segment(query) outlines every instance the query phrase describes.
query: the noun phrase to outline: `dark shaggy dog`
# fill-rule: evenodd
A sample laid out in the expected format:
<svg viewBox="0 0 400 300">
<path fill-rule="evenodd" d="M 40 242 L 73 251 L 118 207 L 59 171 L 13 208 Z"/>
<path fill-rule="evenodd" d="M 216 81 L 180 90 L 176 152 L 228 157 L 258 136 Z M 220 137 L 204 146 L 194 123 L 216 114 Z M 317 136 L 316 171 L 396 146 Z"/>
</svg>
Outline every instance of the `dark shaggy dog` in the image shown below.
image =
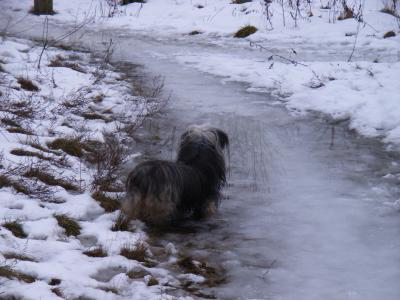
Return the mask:
<svg viewBox="0 0 400 300">
<path fill-rule="evenodd" d="M 199 126 L 195 125 L 189 128 L 181 137 L 176 161 L 152 160 L 140 164 L 129 174 L 126 185 L 127 193 L 127 198 L 123 204 L 122 211 L 127 219 L 139 219 L 149 224 L 158 225 L 167 223 L 190 217 L 195 218 L 201 218 L 213 213 L 216 209 L 220 196 L 220 189 L 226 182 L 226 167 L 223 150 L 229 146 L 229 140 L 227 134 L 219 129 L 203 125 Z"/>
</svg>

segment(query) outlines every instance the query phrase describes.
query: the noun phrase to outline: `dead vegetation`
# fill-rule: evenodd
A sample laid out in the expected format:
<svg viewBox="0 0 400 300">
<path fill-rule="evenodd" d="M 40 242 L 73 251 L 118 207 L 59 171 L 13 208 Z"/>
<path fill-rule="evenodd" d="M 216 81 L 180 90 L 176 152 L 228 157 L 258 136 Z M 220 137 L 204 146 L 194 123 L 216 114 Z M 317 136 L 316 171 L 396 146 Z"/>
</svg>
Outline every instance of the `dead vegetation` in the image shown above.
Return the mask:
<svg viewBox="0 0 400 300">
<path fill-rule="evenodd" d="M 53 216 L 56 218 L 58 225 L 64 229 L 65 231 L 66 236 L 77 236 L 80 234 L 81 230 L 79 223 L 67 215 L 65 214 L 57 214 Z"/>
<path fill-rule="evenodd" d="M 33 178 L 37 180 L 39 180 L 45 184 L 51 186 L 59 186 L 63 188 L 68 191 L 79 191 L 79 186 L 76 185 L 72 178 L 69 179 L 56 177 L 43 168 L 30 168 L 30 169 L 26 171 L 23 175 L 24 177 Z"/>
<path fill-rule="evenodd" d="M 250 25 L 246 25 L 238 30 L 234 35 L 235 38 L 244 38 L 250 36 L 248 35 L 254 34 L 257 30 L 258 29 L 254 26 Z"/>
<path fill-rule="evenodd" d="M 28 261 L 32 262 L 36 262 L 38 261 L 34 258 L 23 253 L 11 252 L 5 252 L 7 253 L 3 253 L 3 255 L 6 259 L 13 260 Z"/>
<path fill-rule="evenodd" d="M 85 251 L 84 250 L 83 254 L 90 257 L 107 257 L 108 255 L 104 248 L 101 246 L 97 246 L 93 248 Z"/>
<path fill-rule="evenodd" d="M 35 92 L 39 91 L 39 89 L 37 85 L 32 82 L 33 81 L 28 78 L 20 77 L 18 77 L 17 80 L 18 83 L 20 84 L 21 88 L 28 91 Z"/>
<path fill-rule="evenodd" d="M 13 221 L 9 221 L 2 224 L 2 226 L 10 231 L 15 237 L 22 238 L 26 238 L 27 236 L 27 235 L 23 229 L 22 225 L 19 221 L 15 220 Z"/>
<path fill-rule="evenodd" d="M 150 262 L 150 257 L 148 252 L 148 248 L 145 242 L 139 242 L 134 245 L 127 244 L 121 249 L 120 254 L 128 259 L 133 260 L 135 260 L 139 262 L 146 263 Z"/>
<path fill-rule="evenodd" d="M 36 278 L 33 276 L 14 269 L 12 266 L 4 265 L 6 266 L 0 266 L 0 277 L 10 279 L 14 279 L 25 282 L 26 283 L 32 283 L 36 281 Z"/>
</svg>

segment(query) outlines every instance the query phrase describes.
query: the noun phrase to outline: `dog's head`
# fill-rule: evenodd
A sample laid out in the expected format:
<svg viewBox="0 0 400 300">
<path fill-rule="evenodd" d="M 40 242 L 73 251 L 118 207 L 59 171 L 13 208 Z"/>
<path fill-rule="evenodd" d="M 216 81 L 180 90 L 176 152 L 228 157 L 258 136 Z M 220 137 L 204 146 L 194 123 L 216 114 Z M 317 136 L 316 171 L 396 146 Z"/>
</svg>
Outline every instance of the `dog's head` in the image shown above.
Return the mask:
<svg viewBox="0 0 400 300">
<path fill-rule="evenodd" d="M 188 128 L 188 130 L 182 134 L 180 142 L 180 148 L 188 144 L 193 143 L 199 143 L 203 144 L 208 143 L 206 144 L 212 145 L 220 150 L 223 150 L 229 146 L 229 139 L 227 134 L 223 130 L 207 125 L 193 125 Z"/>
</svg>

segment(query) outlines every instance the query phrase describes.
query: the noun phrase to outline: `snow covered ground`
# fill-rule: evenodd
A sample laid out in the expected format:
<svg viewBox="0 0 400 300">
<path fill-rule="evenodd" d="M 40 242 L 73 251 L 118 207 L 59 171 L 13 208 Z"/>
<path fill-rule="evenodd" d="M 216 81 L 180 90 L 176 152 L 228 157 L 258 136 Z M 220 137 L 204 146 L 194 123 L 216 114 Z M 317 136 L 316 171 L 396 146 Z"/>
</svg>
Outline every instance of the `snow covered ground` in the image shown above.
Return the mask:
<svg viewBox="0 0 400 300">
<path fill-rule="evenodd" d="M 195 0 L 150 0 L 145 3 L 134 3 L 123 6 L 113 6 L 114 1 L 96 0 L 55 1 L 56 15 L 48 17 L 56 22 L 80 22 L 84 20 L 96 29 L 113 28 L 121 30 L 129 30 L 161 39 L 171 39 L 191 41 L 225 47 L 225 55 L 215 55 L 211 53 L 176 53 L 177 60 L 206 72 L 223 77 L 229 80 L 248 83 L 251 90 L 267 90 L 278 96 L 294 112 L 320 111 L 340 120 L 350 120 L 350 127 L 367 136 L 383 138 L 385 142 L 398 144 L 400 140 L 400 122 L 399 85 L 396 78 L 400 76 L 400 23 L 398 7 L 394 8 L 391 0 L 346 1 L 352 11 L 354 18 L 339 20 L 344 10 L 340 1 L 311 1 L 307 4 L 301 1 L 298 7 L 272 0 L 266 7 L 265 1 L 256 0 L 237 5 L 230 0 Z M 234 33 L 245 25 L 252 25 L 258 28 L 256 33 L 244 39 L 233 38 Z M 8 2 L 1 5 L 24 13 L 31 6 L 31 0 L 24 0 L 17 3 Z M 265 55 L 241 56 L 237 47 L 259 49 Z M 395 37 L 384 38 L 385 34 L 392 31 Z M 250 48 L 249 41 L 255 44 Z"/>
<path fill-rule="evenodd" d="M 0 202 L 0 215 L 4 217 L 4 223 L 20 223 L 26 238 L 17 237 L 3 226 L 0 231 L 0 251 L 4 259 L 3 270 L 14 270 L 21 272 L 9 275 L 15 279 L 25 273 L 33 277 L 24 277 L 29 284 L 21 280 L 1 281 L 0 291 L 35 299 L 57 299 L 57 292 L 70 299 L 86 296 L 98 299 L 140 299 L 153 298 L 163 292 L 157 285 L 148 287 L 151 275 L 161 282 L 174 281 L 165 269 L 147 268 L 135 260 L 129 260 L 120 254 L 128 241 L 133 248 L 146 238 L 142 232 L 112 231 L 111 227 L 117 218 L 117 212 L 106 212 L 92 196 L 90 184 L 93 180 L 93 169 L 85 165 L 81 159 L 47 147 L 47 143 L 61 136 L 82 137 L 84 141 L 95 139 L 104 141 L 103 130 L 113 131 L 118 122 L 108 122 L 115 119 L 135 121 L 136 115 L 124 115 L 128 111 L 142 111 L 145 99 L 128 96 L 126 84 L 115 80 L 120 75 L 110 70 L 104 73 L 91 63 L 88 54 L 51 49 L 45 52 L 39 72 L 36 67 L 41 49 L 30 42 L 5 38 L 0 44 L 0 63 L 5 72 L 0 72 L 2 97 L 17 101 L 15 107 L 5 107 L 2 111 L 3 122 L 0 136 L 4 157 L 0 171 L 10 181 L 2 183 Z M 245 82 L 251 91 L 269 92 L 277 96 L 277 105 L 284 104 L 296 115 L 318 110 L 338 120 L 349 120 L 350 127 L 367 136 L 382 138 L 385 142 L 395 145 L 400 144 L 400 104 L 399 100 L 400 46 L 398 17 L 380 11 L 388 3 L 378 0 L 369 0 L 348 4 L 363 21 L 358 23 L 355 19 L 337 20 L 343 10 L 340 4 L 332 5 L 332 1 L 315 1 L 299 10 L 302 16 L 294 17 L 296 10 L 286 6 L 282 9 L 278 1 L 271 4 L 267 11 L 263 1 L 254 0 L 243 4 L 232 4 L 230 0 L 148 0 L 145 4 L 135 3 L 115 9 L 102 0 L 54 1 L 57 14 L 48 18 L 59 25 L 86 22 L 88 27 L 100 32 L 105 29 L 114 29 L 120 33 L 127 30 L 162 41 L 205 45 L 200 53 L 183 48 L 170 54 L 178 62 L 188 67 L 222 77 L 224 81 Z M 30 167 L 45 167 L 37 161 L 44 161 L 46 170 L 56 177 L 71 181 L 79 189 L 72 192 L 63 188 L 44 185 L 35 177 L 24 176 Z M 67 234 L 58 224 L 55 214 L 66 214 L 79 222 L 82 234 L 78 238 Z M 0 1 L 1 8 L 12 12 L 18 20 L 32 5 L 32 0 Z M 21 99 L 29 99 L 34 115 L 25 121 L 13 116 Z M 258 31 L 243 40 L 232 37 L 238 29 L 249 24 L 256 26 Z M 15 181 L 34 188 L 35 196 L 30 197 L 16 191 Z M 18 77 L 29 79 L 38 87 L 38 91 L 25 91 L 18 82 Z M 107 257 L 89 257 L 82 252 L 103 249 L 107 252 Z M 134 280 L 125 274 L 134 269 L 147 277 Z M 83 106 L 87 111 L 74 112 L 74 102 Z M 396 36 L 384 39 L 384 34 L 393 30 Z M 27 16 L 26 20 L 33 19 L 43 21 L 45 17 Z M 348 63 L 354 44 L 355 50 L 352 61 Z M 213 51 L 213 47 L 218 47 L 223 51 Z M 106 194 L 118 198 L 118 193 Z M 87 137 L 85 132 L 93 132 Z"/>
<path fill-rule="evenodd" d="M 130 154 L 127 147 L 131 140 L 129 128 L 161 104 L 153 99 L 147 99 L 133 91 L 132 82 L 116 71 L 101 57 L 95 57 L 88 53 L 48 48 L 39 60 L 42 48 L 29 40 L 2 38 L 0 42 L 0 117 L 1 121 L 0 138 L 2 153 L 0 165 L 0 297 L 4 299 L 13 296 L 25 299 L 51 299 L 88 297 L 94 299 L 149 299 L 160 293 L 157 280 L 164 281 L 170 277 L 165 270 L 156 268 L 149 269 L 145 266 L 152 258 L 144 233 L 138 229 L 121 231 L 115 226 L 118 216 L 119 200 L 123 195 L 123 184 L 116 176 Z M 142 260 L 132 258 L 137 251 L 144 251 Z"/>
</svg>

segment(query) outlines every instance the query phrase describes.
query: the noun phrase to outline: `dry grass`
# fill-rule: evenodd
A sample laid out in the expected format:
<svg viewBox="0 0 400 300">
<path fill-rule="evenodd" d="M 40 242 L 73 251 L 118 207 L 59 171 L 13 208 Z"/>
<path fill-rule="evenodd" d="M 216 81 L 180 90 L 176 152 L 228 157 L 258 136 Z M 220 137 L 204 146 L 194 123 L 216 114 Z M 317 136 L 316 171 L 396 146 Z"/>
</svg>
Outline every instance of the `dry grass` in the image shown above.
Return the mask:
<svg viewBox="0 0 400 300">
<path fill-rule="evenodd" d="M 256 26 L 248 25 L 239 29 L 234 35 L 235 38 L 244 38 L 250 35 L 255 33 L 257 30 Z"/>
<path fill-rule="evenodd" d="M 18 76 L 17 81 L 20 85 L 22 89 L 29 91 L 39 91 L 38 85 L 37 87 L 29 78 L 19 77 Z"/>
<path fill-rule="evenodd" d="M 74 63 L 66 61 L 65 62 L 65 58 L 60 55 L 57 55 L 54 59 L 53 58 L 48 66 L 51 67 L 60 67 L 69 68 L 75 71 L 82 73 L 87 73 L 85 69 L 80 65 L 78 63 Z"/>
<path fill-rule="evenodd" d="M 0 188 L 6 187 L 10 187 L 14 189 L 16 192 L 26 194 L 24 195 L 29 195 L 30 193 L 30 189 L 24 185 L 19 182 L 12 179 L 8 176 L 4 174 L 0 174 Z"/>
<path fill-rule="evenodd" d="M 95 199 L 106 212 L 113 212 L 119 209 L 120 208 L 120 204 L 119 201 L 111 197 L 106 195 L 105 193 L 100 191 L 97 191 L 91 194 L 92 198 Z"/>
<path fill-rule="evenodd" d="M 48 143 L 47 145 L 50 149 L 57 150 L 61 150 L 68 154 L 72 156 L 79 157 L 79 158 L 83 156 L 83 149 L 82 144 L 79 138 L 58 138 L 53 141 Z"/>
<path fill-rule="evenodd" d="M 62 187 L 66 190 L 71 191 L 79 191 L 79 187 L 74 184 L 74 183 L 66 181 L 66 179 L 62 178 L 58 178 L 47 172 L 38 168 L 30 168 L 30 169 L 26 171 L 23 175 L 24 177 L 31 178 L 35 178 L 39 180 L 47 185 L 52 186 L 58 186 Z"/>
<path fill-rule="evenodd" d="M 205 285 L 212 287 L 224 283 L 227 279 L 225 270 L 221 267 L 212 266 L 208 263 L 204 261 L 199 261 L 195 260 L 190 256 L 182 255 L 181 253 L 181 258 L 177 261 L 177 265 L 186 273 L 190 273 L 202 276 L 206 278 Z"/>
<path fill-rule="evenodd" d="M 252 0 L 232 0 L 231 4 L 242 4 L 252 2 Z"/>
<path fill-rule="evenodd" d="M 61 214 L 57 215 L 57 214 L 53 216 L 56 218 L 57 222 L 60 227 L 64 228 L 66 236 L 77 236 L 79 235 L 81 231 L 81 226 L 78 224 L 79 223 L 65 214 Z"/>
<path fill-rule="evenodd" d="M 114 224 L 111 229 L 111 231 L 130 231 L 129 222 L 126 218 L 124 218 L 122 214 L 119 214 Z"/>
<path fill-rule="evenodd" d="M 35 157 L 44 160 L 50 160 L 50 159 L 44 156 L 40 153 L 26 150 L 19 148 L 15 149 L 13 149 L 9 152 L 12 154 L 16 156 L 20 156 Z"/>
<path fill-rule="evenodd" d="M 5 126 L 17 127 L 21 127 L 20 124 L 19 124 L 15 121 L 11 119 L 7 118 L 2 118 L 1 120 L 2 124 L 7 125 Z"/>
<path fill-rule="evenodd" d="M 134 246 L 130 245 L 125 246 L 121 249 L 120 254 L 128 259 L 133 260 L 135 260 L 143 263 L 148 261 L 147 248 L 146 244 L 143 242 L 139 242 L 138 244 Z"/>
<path fill-rule="evenodd" d="M 28 256 L 22 253 L 12 252 L 7 252 L 2 255 L 7 259 L 12 259 L 24 261 L 37 262 L 37 260 L 30 256 Z"/>
<path fill-rule="evenodd" d="M 83 252 L 84 255 L 86 255 L 90 257 L 107 257 L 108 255 L 107 253 L 102 246 L 97 246 L 93 248 Z"/>
<path fill-rule="evenodd" d="M 150 273 L 144 269 L 138 268 L 130 270 L 126 274 L 127 276 L 132 279 L 139 279 L 143 278 L 148 275 L 150 275 Z"/>
<path fill-rule="evenodd" d="M 11 127 L 6 130 L 10 133 L 22 134 L 29 135 L 33 135 L 33 132 L 28 129 L 26 129 L 19 127 Z"/>
<path fill-rule="evenodd" d="M 3 223 L 2 226 L 10 231 L 15 236 L 21 238 L 26 238 L 27 236 L 27 235 L 24 231 L 21 223 L 19 223 L 16 219 L 15 221 L 11 221 Z"/>
<path fill-rule="evenodd" d="M 110 122 L 111 120 L 107 117 L 98 113 L 90 112 L 86 112 L 88 113 L 83 113 L 81 116 L 86 119 L 89 120 L 102 120 L 106 122 Z"/>
<path fill-rule="evenodd" d="M 34 276 L 15 270 L 12 267 L 8 266 L 0 266 L 0 277 L 6 278 L 9 279 L 16 279 L 20 281 L 22 281 L 26 283 L 32 283 L 36 281 L 36 279 Z"/>
<path fill-rule="evenodd" d="M 346 2 L 343 2 L 343 10 L 340 14 L 338 18 L 338 20 L 342 20 L 354 18 L 354 10 L 347 6 Z"/>
<path fill-rule="evenodd" d="M 99 287 L 99 289 L 105 291 L 103 292 L 112 293 L 116 295 L 119 295 L 119 292 L 117 288 L 115 287 L 111 287 L 107 286 L 109 287 Z"/>
<path fill-rule="evenodd" d="M 51 291 L 57 296 L 61 298 L 64 298 L 64 296 L 62 292 L 61 288 L 57 287 L 56 288 L 52 288 Z"/>
<path fill-rule="evenodd" d="M 52 278 L 48 284 L 52 286 L 53 286 L 61 284 L 61 279 L 56 278 Z"/>
<path fill-rule="evenodd" d="M 383 36 L 383 38 L 388 38 L 397 36 L 395 35 L 397 34 L 393 31 L 390 31 L 386 32 Z"/>
</svg>

